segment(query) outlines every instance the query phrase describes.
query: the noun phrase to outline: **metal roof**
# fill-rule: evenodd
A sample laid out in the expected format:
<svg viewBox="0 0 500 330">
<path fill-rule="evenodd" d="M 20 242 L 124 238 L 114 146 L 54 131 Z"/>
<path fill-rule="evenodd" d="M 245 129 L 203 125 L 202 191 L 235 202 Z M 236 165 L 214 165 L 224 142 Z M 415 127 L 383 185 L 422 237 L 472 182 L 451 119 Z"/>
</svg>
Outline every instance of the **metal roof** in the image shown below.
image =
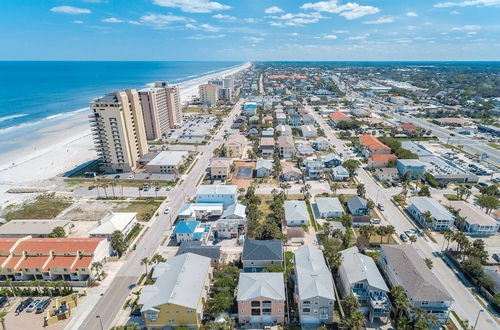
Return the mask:
<svg viewBox="0 0 500 330">
<path fill-rule="evenodd" d="M 243 301 L 261 297 L 281 301 L 285 300 L 284 278 L 283 273 L 267 273 L 240 273 L 237 294 L 237 301 Z"/>
<path fill-rule="evenodd" d="M 294 200 L 292 201 L 285 201 L 284 203 L 285 213 L 285 217 L 286 221 L 302 220 L 306 219 L 309 220 L 309 214 L 307 210 L 306 203 L 303 201 Z"/>
<path fill-rule="evenodd" d="M 434 219 L 439 220 L 444 220 L 453 221 L 454 217 L 448 210 L 437 201 L 431 198 L 427 197 L 409 197 L 410 204 L 412 204 L 421 214 L 427 211 L 429 211 Z"/>
<path fill-rule="evenodd" d="M 339 199 L 335 197 L 316 197 L 315 200 L 317 208 L 320 213 L 339 212 L 344 212 L 344 210 L 341 204 Z"/>
<path fill-rule="evenodd" d="M 235 185 L 203 185 L 199 186 L 197 191 L 197 195 L 236 195 L 237 191 L 237 186 Z"/>
<path fill-rule="evenodd" d="M 222 216 L 220 217 L 225 219 L 228 218 L 245 218 L 246 216 L 246 211 L 245 213 L 246 208 L 243 204 L 237 203 L 231 205 L 224 211 Z"/>
<path fill-rule="evenodd" d="M 335 300 L 335 294 L 333 284 L 333 278 L 331 273 L 326 264 L 322 251 L 317 248 L 310 245 L 305 245 L 295 250 L 295 268 L 298 290 L 298 294 L 301 300 L 314 298 L 317 297 L 323 297 L 328 299 Z"/>
<path fill-rule="evenodd" d="M 175 166 L 179 164 L 187 154 L 187 151 L 161 151 L 158 155 L 151 160 L 147 165 L 150 166 Z"/>
<path fill-rule="evenodd" d="M 378 289 L 382 291 L 389 292 L 389 290 L 375 263 L 372 258 L 359 252 L 358 247 L 354 246 L 341 252 L 343 259 L 339 271 L 340 275 L 344 274 L 351 285 L 361 281 L 367 281 L 370 287 Z"/>
</svg>

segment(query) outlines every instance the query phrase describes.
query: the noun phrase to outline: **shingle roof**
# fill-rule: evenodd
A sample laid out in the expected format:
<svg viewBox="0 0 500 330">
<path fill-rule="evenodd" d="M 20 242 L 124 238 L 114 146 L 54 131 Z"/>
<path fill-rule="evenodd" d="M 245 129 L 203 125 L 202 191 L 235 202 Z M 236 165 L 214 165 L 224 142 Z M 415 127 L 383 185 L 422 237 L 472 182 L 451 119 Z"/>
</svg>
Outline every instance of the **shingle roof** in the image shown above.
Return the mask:
<svg viewBox="0 0 500 330">
<path fill-rule="evenodd" d="M 309 214 L 307 210 L 306 203 L 303 201 L 285 201 L 284 203 L 285 213 L 285 217 L 286 221 L 300 220 L 309 219 Z"/>
<path fill-rule="evenodd" d="M 305 245 L 295 250 L 295 269 L 297 281 L 298 291 L 301 300 L 306 299 L 310 299 L 316 297 L 323 297 L 328 299 L 335 300 L 335 294 L 333 284 L 333 277 L 327 266 L 322 251 L 310 245 Z"/>
<path fill-rule="evenodd" d="M 394 269 L 402 285 L 411 299 L 415 301 L 452 301 L 453 299 L 438 279 L 426 265 L 424 261 L 412 246 L 408 245 L 388 245 L 384 244 L 380 246 L 382 251 L 387 258 L 389 266 Z"/>
<path fill-rule="evenodd" d="M 285 300 L 284 278 L 283 273 L 270 273 L 240 273 L 237 294 L 237 301 L 243 301 L 260 297 L 281 301 Z"/>
<path fill-rule="evenodd" d="M 412 204 L 418 209 L 420 213 L 425 213 L 423 212 L 429 211 L 434 219 L 439 220 L 446 220 L 453 221 L 454 217 L 448 210 L 437 201 L 431 198 L 427 197 L 411 197 L 409 200 L 411 205 Z"/>
<path fill-rule="evenodd" d="M 283 257 L 282 244 L 281 240 L 274 239 L 270 240 L 257 240 L 247 239 L 244 243 L 243 251 L 242 256 L 242 260 L 255 260 L 278 261 L 283 261 Z"/>
<path fill-rule="evenodd" d="M 256 163 L 256 169 L 262 168 L 263 167 L 272 170 L 272 162 L 268 160 L 262 159 L 258 159 Z"/>
<path fill-rule="evenodd" d="M 235 217 L 239 218 L 243 218 L 247 217 L 245 212 L 246 208 L 243 204 L 237 203 L 231 205 L 226 209 L 221 217 L 222 218 L 235 218 Z"/>
<path fill-rule="evenodd" d="M 344 274 L 349 282 L 350 284 L 366 280 L 371 287 L 382 291 L 389 292 L 389 290 L 375 263 L 372 258 L 359 252 L 358 247 L 354 246 L 340 252 L 342 254 L 343 260 L 339 270 L 340 274 Z"/>
<path fill-rule="evenodd" d="M 179 248 L 177 251 L 176 256 L 181 255 L 187 253 L 191 253 L 202 256 L 207 257 L 211 259 L 220 259 L 221 253 L 220 246 L 216 246 L 210 245 L 212 246 L 202 245 L 200 241 L 182 241 Z"/>
<path fill-rule="evenodd" d="M 336 212 L 344 212 L 344 210 L 341 204 L 339 199 L 335 197 L 316 197 L 315 200 L 318 210 L 321 213 Z"/>
<path fill-rule="evenodd" d="M 157 306 L 168 303 L 186 307 L 192 309 L 196 309 L 200 300 L 201 295 L 204 289 L 205 279 L 210 268 L 211 259 L 191 253 L 187 253 L 168 259 L 167 262 L 158 264 L 153 273 L 153 278 L 156 278 L 155 284 L 145 286 L 142 290 L 139 300 L 139 304 L 143 305 L 141 311 L 145 311 L 153 309 Z"/>
<path fill-rule="evenodd" d="M 357 210 L 361 208 L 366 208 L 367 206 L 367 201 L 364 199 L 358 196 L 355 196 L 347 200 L 347 205 L 348 207 L 350 212 L 353 213 Z"/>
</svg>

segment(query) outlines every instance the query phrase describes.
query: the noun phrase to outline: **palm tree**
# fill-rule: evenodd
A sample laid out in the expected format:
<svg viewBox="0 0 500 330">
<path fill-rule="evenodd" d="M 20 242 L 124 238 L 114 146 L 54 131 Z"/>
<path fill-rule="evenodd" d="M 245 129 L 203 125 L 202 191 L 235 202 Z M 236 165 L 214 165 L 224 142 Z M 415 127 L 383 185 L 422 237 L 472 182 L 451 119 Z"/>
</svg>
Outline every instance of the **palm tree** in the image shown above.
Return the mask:
<svg viewBox="0 0 500 330">
<path fill-rule="evenodd" d="M 363 314 L 358 310 L 354 312 L 348 317 L 343 318 L 339 326 L 340 329 L 353 330 L 357 330 L 362 328 L 365 322 L 365 318 Z"/>
<path fill-rule="evenodd" d="M 109 186 L 110 185 L 112 189 L 113 198 L 117 197 L 115 195 L 115 189 L 114 189 L 117 185 L 117 183 L 115 182 L 110 182 Z"/>
<path fill-rule="evenodd" d="M 450 242 L 454 234 L 450 229 L 446 229 L 443 234 L 444 237 L 446 242 L 447 242 L 447 250 L 448 250 Z M 443 243 L 443 247 L 444 247 L 444 241 Z M 441 249 L 443 250 L 443 248 Z"/>
<path fill-rule="evenodd" d="M 106 183 L 101 183 L 101 187 L 103 188 L 105 194 L 105 198 L 108 198 L 107 191 L 108 184 Z"/>
<path fill-rule="evenodd" d="M 336 195 L 337 190 L 340 188 L 340 184 L 339 183 L 335 183 L 331 185 L 330 188 L 333 194 Z"/>
<path fill-rule="evenodd" d="M 380 244 L 382 244 L 383 238 L 386 234 L 386 227 L 384 226 L 380 226 L 376 228 L 376 232 L 380 237 Z"/>
<path fill-rule="evenodd" d="M 411 235 L 409 236 L 410 244 L 416 243 L 415 242 L 417 241 L 417 237 L 415 235 Z"/>
<path fill-rule="evenodd" d="M 157 264 L 163 262 L 167 261 L 166 260 L 166 258 L 165 258 L 161 255 L 157 253 L 158 254 L 153 255 L 153 257 L 151 259 L 151 263 Z"/>
<path fill-rule="evenodd" d="M 431 228 L 433 224 L 434 220 L 430 211 L 426 211 L 422 213 L 421 212 L 421 217 L 425 222 L 426 229 L 427 228 Z"/>
<path fill-rule="evenodd" d="M 16 294 L 15 289 L 13 286 L 12 281 L 11 279 L 7 279 L 5 282 L 6 285 L 10 287 L 11 290 L 14 297 L 15 298 L 17 298 Z"/>
<path fill-rule="evenodd" d="M 424 260 L 426 264 L 429 269 L 432 269 L 433 265 L 433 263 L 432 259 L 428 258 L 425 258 Z"/>
<path fill-rule="evenodd" d="M 287 182 L 286 183 L 282 183 L 280 184 L 280 188 L 284 190 L 286 196 L 288 197 L 288 189 L 292 188 L 291 187 L 291 184 Z"/>
<path fill-rule="evenodd" d="M 401 286 L 396 286 L 391 289 L 390 293 L 393 301 L 393 306 L 395 309 L 395 314 L 397 318 L 401 317 L 403 314 L 407 309 L 409 305 L 409 301 L 405 293 L 405 289 Z"/>
<path fill-rule="evenodd" d="M 389 226 L 386 226 L 385 233 L 387 236 L 387 243 L 389 243 L 390 239 L 390 237 L 396 233 L 395 227 L 391 225 L 387 225 Z"/>
<path fill-rule="evenodd" d="M 6 311 L 0 311 L 0 322 L 2 325 L 2 329 L 5 330 L 6 330 L 5 320 L 6 316 L 9 313 Z"/>
<path fill-rule="evenodd" d="M 141 265 L 144 265 L 146 270 L 146 278 L 148 275 L 148 265 L 150 264 L 150 260 L 146 257 L 145 257 L 141 259 Z"/>
<path fill-rule="evenodd" d="M 98 278 L 100 278 L 101 274 L 101 270 L 103 269 L 103 264 L 100 262 L 96 262 L 98 261 L 91 263 L 91 270 L 96 272 Z"/>
<path fill-rule="evenodd" d="M 44 283 L 44 281 L 39 279 L 38 279 L 34 281 L 33 282 L 34 286 L 38 287 L 37 288 L 37 290 L 40 294 L 42 293 L 41 288 L 42 283 Z"/>
</svg>

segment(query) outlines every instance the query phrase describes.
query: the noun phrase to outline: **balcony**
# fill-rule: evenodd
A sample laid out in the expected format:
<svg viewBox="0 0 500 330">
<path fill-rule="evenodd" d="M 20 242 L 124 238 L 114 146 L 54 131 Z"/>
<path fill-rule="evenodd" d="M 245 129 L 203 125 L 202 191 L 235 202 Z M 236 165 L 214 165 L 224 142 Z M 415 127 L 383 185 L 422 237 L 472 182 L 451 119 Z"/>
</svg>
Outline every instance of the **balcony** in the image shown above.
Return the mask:
<svg viewBox="0 0 500 330">
<path fill-rule="evenodd" d="M 372 293 L 370 293 L 369 298 L 370 298 L 369 303 L 370 301 L 370 309 L 375 317 L 380 317 L 387 316 L 390 312 L 392 306 L 388 297 L 384 292 L 380 295 L 376 295 Z"/>
</svg>

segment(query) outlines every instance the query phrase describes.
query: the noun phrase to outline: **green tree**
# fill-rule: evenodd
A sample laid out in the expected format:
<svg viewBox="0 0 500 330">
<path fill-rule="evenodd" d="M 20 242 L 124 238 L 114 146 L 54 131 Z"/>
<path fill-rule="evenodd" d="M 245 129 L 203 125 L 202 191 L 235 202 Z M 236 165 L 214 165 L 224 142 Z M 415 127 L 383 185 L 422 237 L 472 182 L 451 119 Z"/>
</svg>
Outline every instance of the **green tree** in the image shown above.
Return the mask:
<svg viewBox="0 0 500 330">
<path fill-rule="evenodd" d="M 333 194 L 336 195 L 337 191 L 340 187 L 340 184 L 338 183 L 332 183 L 334 184 L 330 185 L 330 188 Z"/>
<path fill-rule="evenodd" d="M 425 186 L 422 186 L 418 193 L 419 196 L 424 196 L 429 197 L 431 196 L 429 187 L 424 185 Z"/>
<path fill-rule="evenodd" d="M 493 209 L 495 209 L 499 208 L 500 204 L 499 199 L 497 196 L 489 195 L 482 195 L 477 198 L 477 205 L 484 209 L 487 214 L 490 214 Z"/>
<path fill-rule="evenodd" d="M 424 224 L 426 228 L 432 228 L 434 220 L 430 211 L 426 211 L 422 213 L 421 212 L 421 217 L 425 222 L 425 224 Z"/>
<path fill-rule="evenodd" d="M 363 197 L 363 199 L 366 193 L 366 189 L 364 184 L 358 184 L 357 187 L 357 194 L 359 197 Z"/>
<path fill-rule="evenodd" d="M 406 316 L 402 316 L 398 318 L 395 320 L 397 330 L 409 330 L 411 329 L 411 325 L 407 317 Z"/>
<path fill-rule="evenodd" d="M 100 278 L 102 269 L 103 269 L 103 264 L 100 262 L 96 261 L 91 264 L 91 270 L 95 272 L 97 276 L 97 278 Z"/>
<path fill-rule="evenodd" d="M 149 259 L 146 257 L 145 257 L 141 259 L 141 263 L 140 264 L 145 266 L 145 270 L 146 276 L 147 277 L 149 276 L 148 267 L 151 263 L 150 259 Z"/>
<path fill-rule="evenodd" d="M 60 226 L 56 226 L 49 235 L 50 238 L 62 238 L 66 237 L 66 233 L 64 228 Z"/>
<path fill-rule="evenodd" d="M 349 172 L 350 176 L 354 175 L 354 174 L 360 166 L 361 165 L 359 161 L 354 159 L 350 159 L 346 161 L 341 165 Z"/>
<path fill-rule="evenodd" d="M 6 317 L 8 313 L 7 311 L 0 311 L 0 322 L 2 325 L 2 329 L 5 330 L 6 330 L 6 326 L 5 323 Z"/>
<path fill-rule="evenodd" d="M 127 243 L 125 242 L 125 238 L 122 232 L 118 230 L 117 230 L 112 233 L 111 238 L 111 245 L 113 249 L 117 252 L 119 258 L 120 258 L 127 249 Z"/>
<path fill-rule="evenodd" d="M 401 286 L 396 286 L 392 288 L 391 289 L 390 294 L 392 299 L 393 305 L 393 307 L 395 311 L 396 318 L 400 318 L 405 312 L 409 306 L 409 301 L 405 293 L 405 289 Z"/>
<path fill-rule="evenodd" d="M 166 258 L 161 255 L 157 253 L 156 254 L 155 253 L 151 259 L 151 263 L 156 264 L 163 262 L 166 262 Z"/>
<path fill-rule="evenodd" d="M 428 268 L 431 269 L 433 268 L 433 263 L 432 259 L 428 258 L 425 258 L 424 260 Z"/>
</svg>

